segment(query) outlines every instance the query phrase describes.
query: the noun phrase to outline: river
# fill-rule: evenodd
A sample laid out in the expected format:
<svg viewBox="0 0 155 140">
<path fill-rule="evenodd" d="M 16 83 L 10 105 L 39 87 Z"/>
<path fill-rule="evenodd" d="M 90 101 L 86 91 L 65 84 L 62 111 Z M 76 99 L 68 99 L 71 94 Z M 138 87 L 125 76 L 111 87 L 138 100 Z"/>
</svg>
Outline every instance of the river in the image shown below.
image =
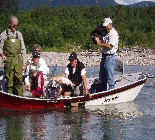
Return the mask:
<svg viewBox="0 0 155 140">
<path fill-rule="evenodd" d="M 0 140 L 154 140 L 155 134 L 155 78 L 149 78 L 139 94 L 133 102 L 123 103 L 111 105 L 102 106 L 86 107 L 73 107 L 67 108 L 60 110 L 56 110 L 50 109 L 46 110 L 6 110 L 0 109 Z M 146 73 L 155 74 L 155 66 L 125 66 L 125 73 L 130 73 L 140 71 Z M 86 67 L 87 72 L 87 76 L 98 76 L 99 67 Z M 61 73 L 64 71 L 65 67 L 57 67 L 55 72 L 53 67 L 50 72 Z"/>
</svg>

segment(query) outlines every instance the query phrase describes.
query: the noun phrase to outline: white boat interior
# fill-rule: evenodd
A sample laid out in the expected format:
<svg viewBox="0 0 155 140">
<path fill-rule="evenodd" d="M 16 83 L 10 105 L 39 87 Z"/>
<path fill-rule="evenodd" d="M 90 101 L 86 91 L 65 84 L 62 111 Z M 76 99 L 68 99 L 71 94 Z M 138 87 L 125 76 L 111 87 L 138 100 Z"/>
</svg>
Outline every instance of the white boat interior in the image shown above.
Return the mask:
<svg viewBox="0 0 155 140">
<path fill-rule="evenodd" d="M 119 75 L 115 75 L 115 88 L 123 87 L 124 86 L 135 82 L 145 77 L 144 76 L 141 72 L 140 72 L 136 72 L 138 73 L 132 73 Z M 89 89 L 90 89 L 92 84 L 95 83 L 93 84 L 98 84 L 99 80 L 98 77 L 93 77 L 95 78 L 87 78 L 87 81 Z M 108 88 L 108 83 L 107 85 L 107 90 Z"/>
</svg>

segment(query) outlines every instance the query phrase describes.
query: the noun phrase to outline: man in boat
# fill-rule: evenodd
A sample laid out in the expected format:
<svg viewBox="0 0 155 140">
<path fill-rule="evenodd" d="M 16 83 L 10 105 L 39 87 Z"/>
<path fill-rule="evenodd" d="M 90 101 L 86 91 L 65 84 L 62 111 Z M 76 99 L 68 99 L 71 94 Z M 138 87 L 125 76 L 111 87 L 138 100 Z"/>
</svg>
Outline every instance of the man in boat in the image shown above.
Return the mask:
<svg viewBox="0 0 155 140">
<path fill-rule="evenodd" d="M 48 76 L 47 69 L 49 68 L 44 66 L 46 65 L 41 65 L 39 62 L 40 57 L 40 53 L 34 52 L 33 52 L 32 56 L 33 60 L 32 63 L 29 64 L 26 69 L 26 74 L 27 76 L 25 78 L 25 83 L 27 87 L 27 90 L 31 92 L 33 96 L 37 98 L 41 97 L 42 93 L 43 95 L 44 87 L 44 80 L 47 79 L 47 74 Z"/>
<path fill-rule="evenodd" d="M 115 57 L 115 55 L 116 51 L 117 53 L 119 38 L 117 31 L 113 28 L 112 21 L 110 18 L 105 18 L 103 24 L 104 27 L 105 25 L 107 32 L 107 33 L 103 38 L 103 42 L 101 42 L 101 41 L 98 37 L 94 37 L 97 43 L 101 48 L 102 57 L 101 60 L 100 67 L 99 78 L 102 91 L 107 90 L 107 82 L 109 86 L 109 90 L 114 88 L 115 87 L 114 76 Z"/>
<path fill-rule="evenodd" d="M 62 92 L 64 95 L 65 96 L 72 96 L 83 95 L 83 86 L 84 88 L 84 94 L 89 96 L 90 97 L 91 97 L 91 93 L 90 95 L 87 85 L 86 76 L 86 72 L 84 64 L 78 60 L 80 59 L 77 58 L 77 54 L 73 52 L 74 53 L 71 53 L 68 59 L 70 62 L 67 66 L 67 68 L 65 70 L 65 75 L 70 81 L 71 79 L 71 82 L 75 84 L 74 90 L 71 89 L 73 88 L 68 88 L 68 86 L 62 87 Z"/>
<path fill-rule="evenodd" d="M 35 51 L 36 52 L 40 54 L 41 54 L 41 46 L 38 44 L 34 44 L 34 46 L 32 48 L 32 55 Z M 39 64 L 45 67 L 46 69 L 46 73 L 49 74 L 49 69 L 44 59 L 40 57 L 39 62 Z M 26 62 L 24 66 L 24 75 L 25 75 L 27 64 L 28 66 L 31 62 L 32 65 L 33 61 L 33 55 L 29 57 Z"/>
<path fill-rule="evenodd" d="M 26 49 L 24 43 L 22 34 L 18 31 L 16 30 L 18 25 L 18 21 L 17 17 L 13 16 L 12 15 L 9 19 L 8 25 L 8 29 L 4 31 L 0 34 L 0 57 L 1 55 L 3 62 L 4 60 L 4 69 L 6 81 L 6 89 L 8 93 L 16 94 L 17 95 L 21 95 L 23 92 L 22 82 L 23 72 L 23 65 L 24 63 L 23 54 L 26 54 Z"/>
</svg>

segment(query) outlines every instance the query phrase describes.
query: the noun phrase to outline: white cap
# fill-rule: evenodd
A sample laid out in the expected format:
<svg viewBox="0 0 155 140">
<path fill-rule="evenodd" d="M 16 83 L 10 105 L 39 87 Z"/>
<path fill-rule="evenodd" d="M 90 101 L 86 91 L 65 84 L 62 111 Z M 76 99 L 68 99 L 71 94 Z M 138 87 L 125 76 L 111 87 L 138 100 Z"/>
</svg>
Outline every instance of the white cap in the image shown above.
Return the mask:
<svg viewBox="0 0 155 140">
<path fill-rule="evenodd" d="M 105 18 L 104 21 L 103 26 L 106 26 L 110 23 L 112 23 L 112 20 L 109 18 Z"/>
</svg>

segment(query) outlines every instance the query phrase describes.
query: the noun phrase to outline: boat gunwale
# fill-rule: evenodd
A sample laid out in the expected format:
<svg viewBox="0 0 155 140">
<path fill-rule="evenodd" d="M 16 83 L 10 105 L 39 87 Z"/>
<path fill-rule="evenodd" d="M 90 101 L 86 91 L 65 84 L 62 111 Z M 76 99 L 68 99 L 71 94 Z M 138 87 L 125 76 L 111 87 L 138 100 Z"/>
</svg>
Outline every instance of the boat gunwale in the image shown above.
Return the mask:
<svg viewBox="0 0 155 140">
<path fill-rule="evenodd" d="M 35 98 L 20 96 L 12 94 L 2 91 L 0 91 L 0 93 L 2 93 L 6 95 L 14 97 L 28 100 L 39 101 L 48 101 L 52 102 L 50 101 L 56 102 L 63 101 L 67 101 L 71 100 L 71 102 L 77 102 L 77 100 L 81 100 L 86 101 L 94 99 L 101 98 L 106 96 L 113 95 L 119 93 L 128 89 L 130 89 L 137 86 L 142 84 L 143 82 L 144 84 L 147 79 L 147 78 L 144 74 L 144 78 L 141 79 L 126 85 L 120 87 L 105 91 L 103 91 L 91 94 L 93 96 L 90 98 L 86 96 L 80 96 L 72 97 L 66 96 L 66 97 L 50 98 Z"/>
</svg>

